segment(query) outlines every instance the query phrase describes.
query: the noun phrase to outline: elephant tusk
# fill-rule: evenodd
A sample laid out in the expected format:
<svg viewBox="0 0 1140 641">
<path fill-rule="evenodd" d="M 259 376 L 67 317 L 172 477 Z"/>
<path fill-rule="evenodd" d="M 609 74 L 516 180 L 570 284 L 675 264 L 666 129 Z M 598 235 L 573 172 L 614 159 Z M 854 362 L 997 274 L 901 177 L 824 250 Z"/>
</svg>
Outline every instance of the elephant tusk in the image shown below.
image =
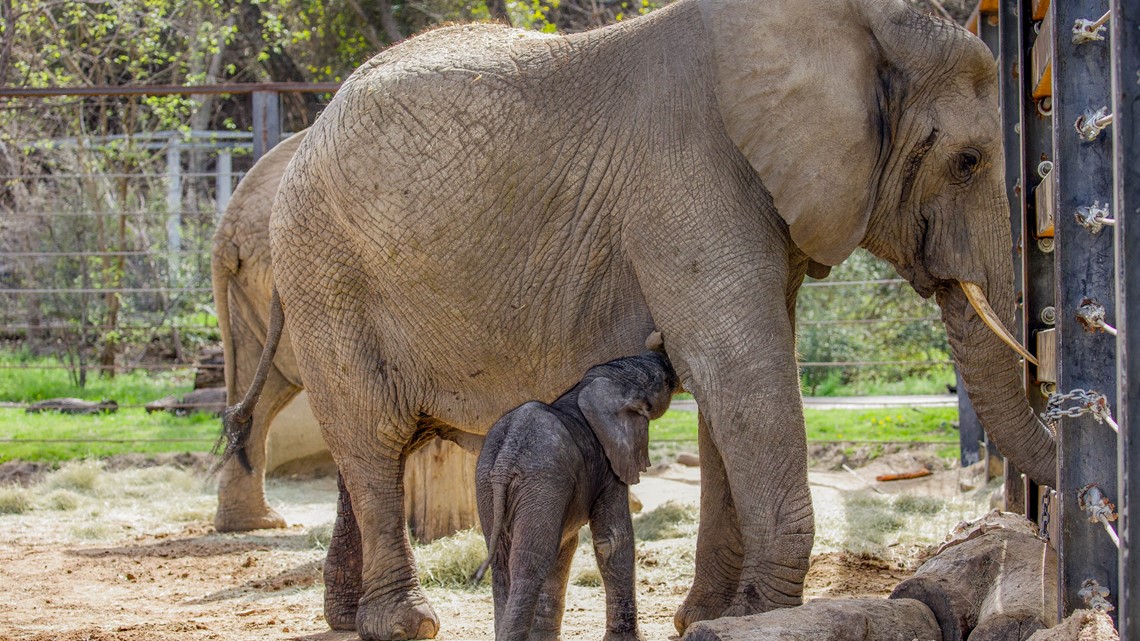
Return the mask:
<svg viewBox="0 0 1140 641">
<path fill-rule="evenodd" d="M 977 284 L 959 281 L 960 285 L 972 307 L 984 323 L 1004 342 L 1033 365 L 1038 366 L 1038 361 L 1008 331 L 988 302 L 982 290 Z"/>
</svg>

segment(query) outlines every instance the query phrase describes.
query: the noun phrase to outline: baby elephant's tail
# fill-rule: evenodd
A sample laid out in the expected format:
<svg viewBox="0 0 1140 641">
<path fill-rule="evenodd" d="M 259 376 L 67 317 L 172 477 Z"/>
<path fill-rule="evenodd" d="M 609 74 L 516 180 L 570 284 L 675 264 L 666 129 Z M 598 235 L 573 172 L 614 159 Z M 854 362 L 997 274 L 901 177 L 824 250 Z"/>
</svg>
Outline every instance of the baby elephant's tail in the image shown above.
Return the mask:
<svg viewBox="0 0 1140 641">
<path fill-rule="evenodd" d="M 493 501 L 491 534 L 488 538 L 488 553 L 486 558 L 470 579 L 472 586 L 481 583 L 488 568 L 493 561 L 497 550 L 502 529 L 502 523 L 506 506 L 506 485 L 495 481 L 492 485 Z"/>
</svg>

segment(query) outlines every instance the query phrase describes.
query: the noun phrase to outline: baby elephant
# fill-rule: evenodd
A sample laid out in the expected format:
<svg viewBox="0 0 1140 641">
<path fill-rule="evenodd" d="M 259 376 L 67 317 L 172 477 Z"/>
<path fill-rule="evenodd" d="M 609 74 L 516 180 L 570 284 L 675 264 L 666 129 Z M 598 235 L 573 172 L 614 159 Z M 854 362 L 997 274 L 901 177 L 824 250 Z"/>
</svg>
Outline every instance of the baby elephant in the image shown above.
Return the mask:
<svg viewBox="0 0 1140 641">
<path fill-rule="evenodd" d="M 581 526 L 590 523 L 596 559 L 605 587 L 607 606 L 606 640 L 640 639 L 635 606 L 633 533 L 628 503 L 628 488 L 648 466 L 648 423 L 664 413 L 679 382 L 666 355 L 654 351 L 593 366 L 578 384 L 549 405 L 531 401 L 504 415 L 489 431 L 477 463 L 477 497 L 480 519 L 490 555 L 475 579 L 492 565 L 496 641 L 558 640 L 567 581 Z"/>
</svg>

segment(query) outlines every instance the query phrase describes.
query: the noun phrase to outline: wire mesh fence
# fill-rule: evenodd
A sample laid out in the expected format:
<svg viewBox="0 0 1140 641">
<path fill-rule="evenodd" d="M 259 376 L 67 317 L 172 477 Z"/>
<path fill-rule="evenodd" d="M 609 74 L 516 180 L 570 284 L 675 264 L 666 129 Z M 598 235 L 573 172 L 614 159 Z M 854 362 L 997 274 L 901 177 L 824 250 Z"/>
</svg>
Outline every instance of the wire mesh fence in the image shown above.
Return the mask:
<svg viewBox="0 0 1140 641">
<path fill-rule="evenodd" d="M 288 100 L 291 91 L 310 92 L 327 99 L 335 85 L 258 88 L 255 94 L 213 92 L 188 98 L 186 87 L 104 93 L 92 89 L 64 96 L 54 92 L 0 92 L 0 375 L 31 378 L 65 372 L 76 388 L 130 371 L 184 385 L 196 373 L 211 373 L 220 381 L 221 361 L 203 362 L 198 354 L 219 342 L 210 278 L 210 253 L 215 227 L 239 181 L 258 156 L 278 139 L 282 128 L 298 130 L 310 124 L 322 102 Z M 953 381 L 949 351 L 935 304 L 918 298 L 888 266 L 862 253 L 825 280 L 804 283 L 797 312 L 800 360 L 807 394 L 828 393 L 834 386 L 856 381 L 920 378 Z M 32 400 L 11 389 L 0 394 L 1 411 L 16 411 Z M 233 125 L 226 130 L 196 128 L 204 109 L 212 114 L 209 122 Z M 121 408 L 144 408 L 147 399 L 122 402 Z"/>
</svg>

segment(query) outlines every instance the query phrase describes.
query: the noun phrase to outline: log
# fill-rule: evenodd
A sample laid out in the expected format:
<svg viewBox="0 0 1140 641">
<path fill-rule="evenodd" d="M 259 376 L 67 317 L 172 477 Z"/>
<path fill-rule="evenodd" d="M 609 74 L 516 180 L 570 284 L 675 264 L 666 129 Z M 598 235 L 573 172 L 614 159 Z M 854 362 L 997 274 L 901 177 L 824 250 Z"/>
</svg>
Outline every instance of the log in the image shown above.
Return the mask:
<svg viewBox="0 0 1140 641">
<path fill-rule="evenodd" d="M 220 416 L 226 407 L 226 388 L 199 388 L 181 396 L 168 396 L 153 402 L 149 403 L 144 406 L 147 413 L 165 411 L 178 416 L 185 416 L 197 412 L 207 412 Z"/>
<path fill-rule="evenodd" d="M 817 599 L 795 608 L 779 609 L 760 614 L 738 617 L 727 617 L 693 624 L 685 633 L 682 641 L 849 641 L 853 639 L 864 641 L 937 641 L 941 639 L 938 623 L 929 609 L 920 602 L 906 599 L 857 598 L 853 599 Z"/>
<path fill-rule="evenodd" d="M 70 397 L 48 399 L 30 404 L 24 409 L 27 414 L 55 411 L 63 414 L 90 415 L 118 412 L 118 403 L 113 400 L 104 400 L 97 402 Z"/>
<path fill-rule="evenodd" d="M 405 468 L 405 510 L 411 532 L 418 541 L 427 542 L 473 527 L 479 522 L 474 487 L 476 456 L 449 441 L 436 438 L 408 457 Z"/>
<path fill-rule="evenodd" d="M 1056 623 L 1057 559 L 1052 548 L 1035 536 L 1037 528 L 1022 516 L 995 511 L 976 521 L 959 525 L 949 541 L 910 578 L 900 583 L 890 595 L 891 599 L 915 599 L 929 607 L 938 622 L 944 641 L 960 641 L 969 637 L 970 641 L 1025 640 L 1036 631 Z"/>
</svg>

